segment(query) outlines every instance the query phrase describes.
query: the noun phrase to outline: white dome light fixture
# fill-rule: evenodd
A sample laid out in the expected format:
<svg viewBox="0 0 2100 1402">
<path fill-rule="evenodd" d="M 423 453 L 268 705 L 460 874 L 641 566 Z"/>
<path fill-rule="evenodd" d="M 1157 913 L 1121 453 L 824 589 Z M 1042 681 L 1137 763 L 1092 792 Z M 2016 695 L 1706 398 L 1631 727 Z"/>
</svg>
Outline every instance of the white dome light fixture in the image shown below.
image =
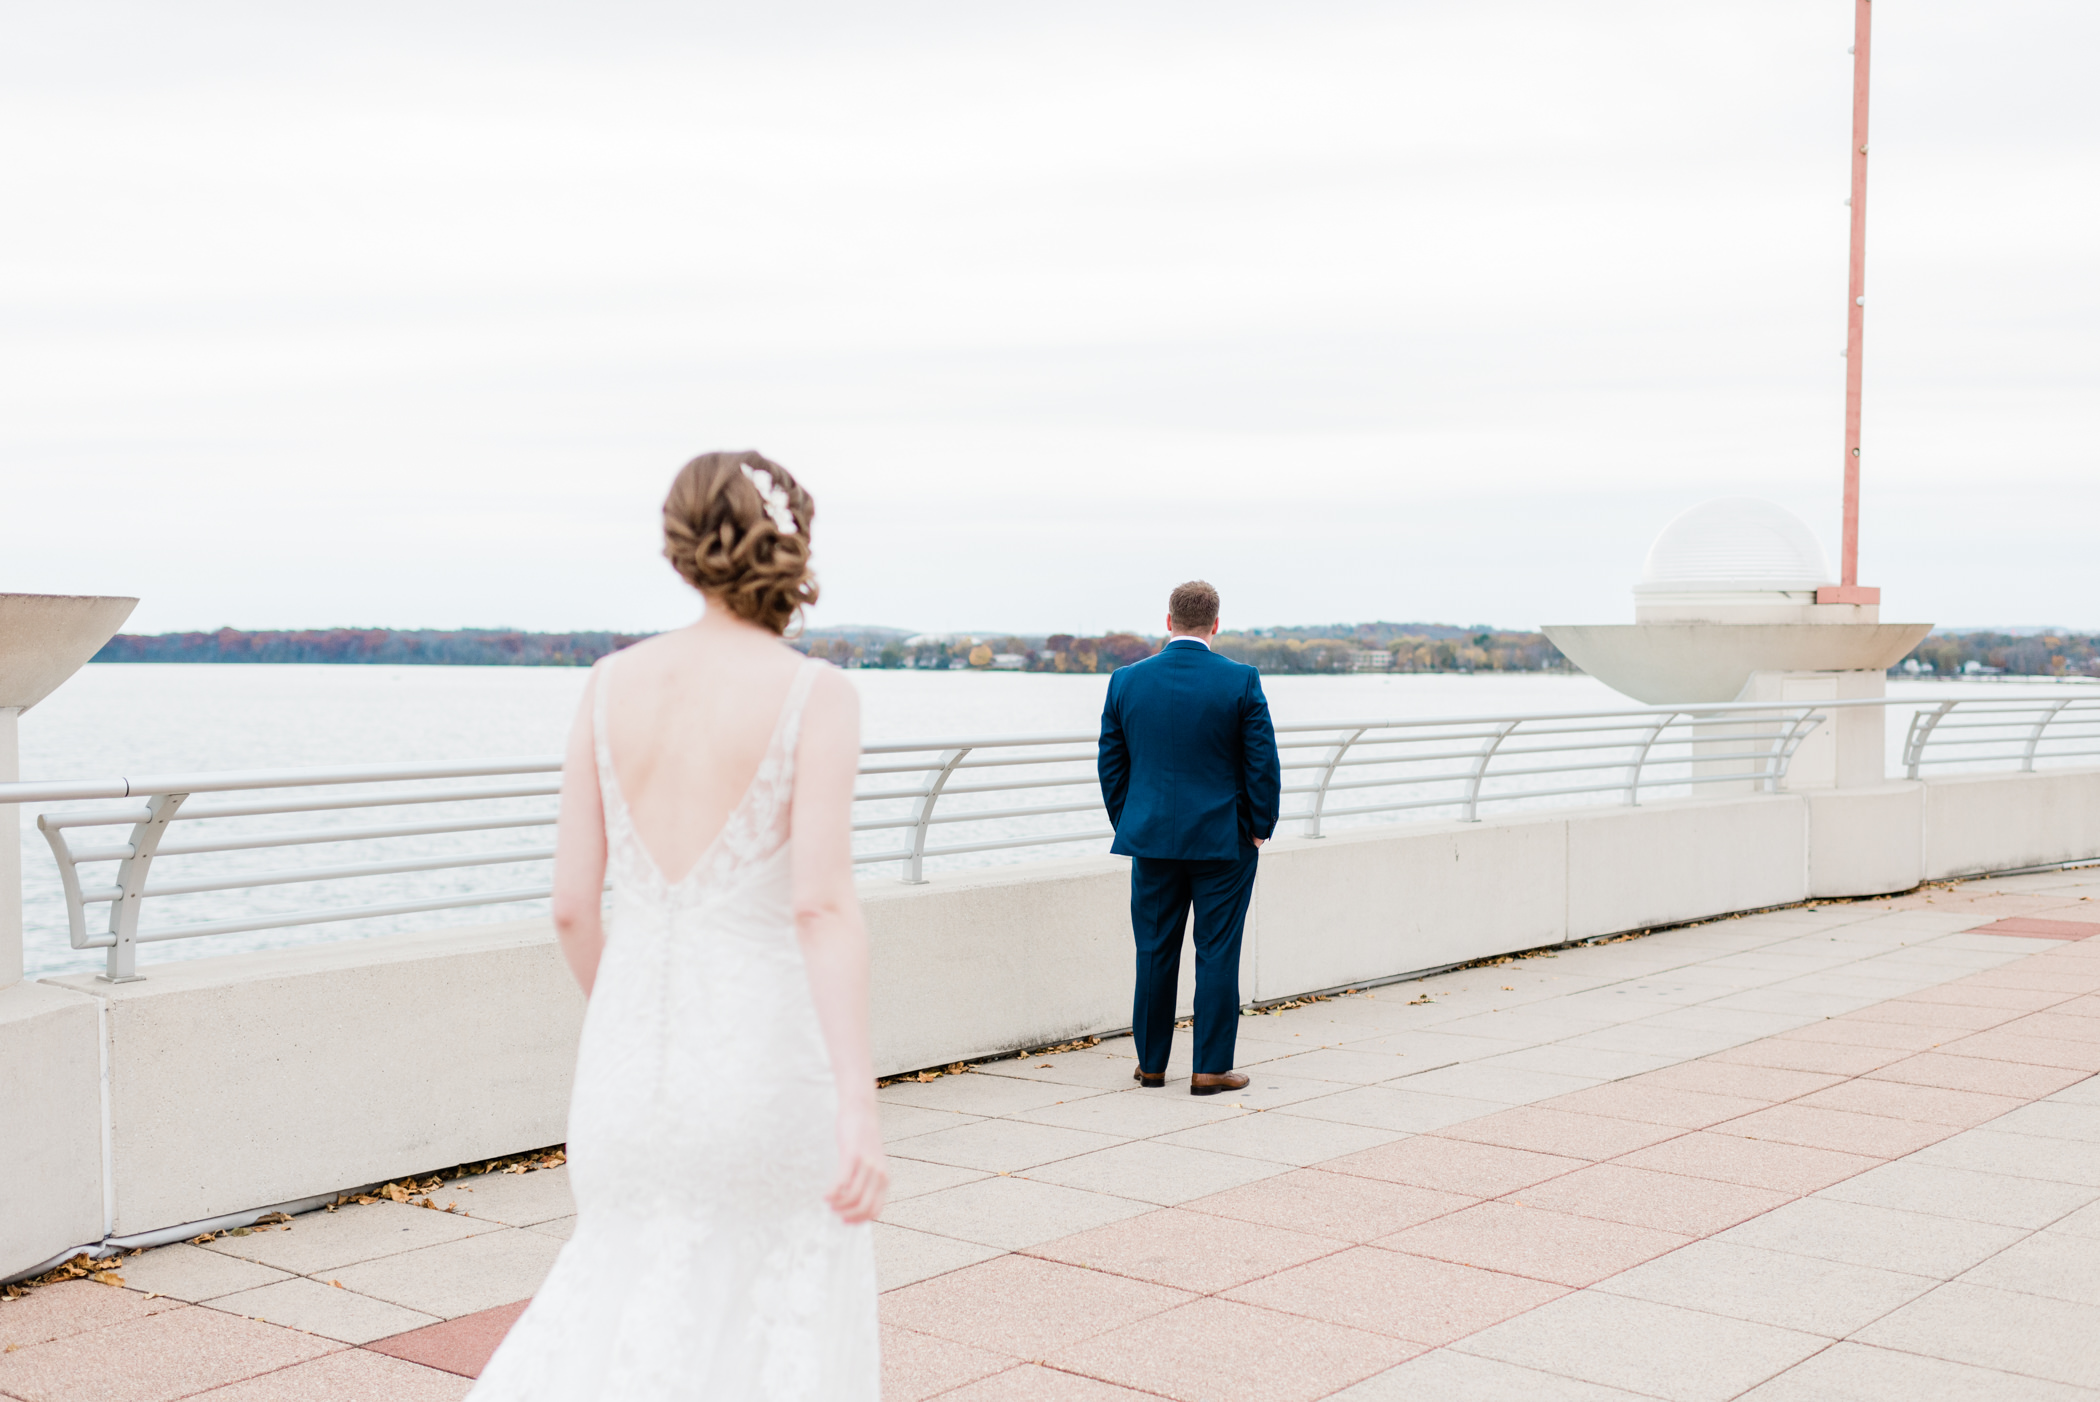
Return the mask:
<svg viewBox="0 0 2100 1402">
<path fill-rule="evenodd" d="M 1834 581 L 1821 545 L 1805 521 L 1774 502 L 1752 497 L 1730 497 L 1708 501 L 1683 512 L 1664 527 L 1649 550 L 1635 595 L 1735 593 L 1811 592 Z"/>
</svg>

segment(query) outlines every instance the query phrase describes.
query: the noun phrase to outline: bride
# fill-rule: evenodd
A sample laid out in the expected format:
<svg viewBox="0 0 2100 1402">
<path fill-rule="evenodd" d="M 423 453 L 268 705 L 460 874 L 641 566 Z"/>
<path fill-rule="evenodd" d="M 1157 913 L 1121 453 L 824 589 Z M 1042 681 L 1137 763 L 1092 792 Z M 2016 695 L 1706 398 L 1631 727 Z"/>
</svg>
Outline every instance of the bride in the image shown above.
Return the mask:
<svg viewBox="0 0 2100 1402">
<path fill-rule="evenodd" d="M 679 472 L 663 508 L 666 557 L 706 600 L 700 621 L 635 645 L 596 664 L 567 749 L 555 862 L 554 917 L 562 951 L 588 999 L 570 1112 L 568 1154 L 578 1212 L 573 1239 L 472 1390 L 470 1402 L 652 1402 L 656 1399 L 877 1401 L 879 1376 L 871 1227 L 887 1191 L 867 1024 L 867 946 L 850 867 L 850 809 L 859 756 L 857 695 L 837 670 L 786 648 L 779 637 L 818 590 L 809 569 L 811 498 L 787 471 L 752 451 L 698 456 Z M 609 920 L 600 917 L 607 873 L 614 891 Z"/>
</svg>

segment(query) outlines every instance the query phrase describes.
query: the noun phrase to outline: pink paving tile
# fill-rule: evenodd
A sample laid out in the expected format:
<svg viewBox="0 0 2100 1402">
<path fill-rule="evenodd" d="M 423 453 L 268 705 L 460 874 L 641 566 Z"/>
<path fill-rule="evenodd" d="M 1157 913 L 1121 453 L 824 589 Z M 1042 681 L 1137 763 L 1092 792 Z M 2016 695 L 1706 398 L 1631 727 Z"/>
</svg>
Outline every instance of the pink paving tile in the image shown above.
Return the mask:
<svg viewBox="0 0 2100 1402">
<path fill-rule="evenodd" d="M 1341 1249 L 1341 1243 L 1332 1239 L 1170 1207 L 1029 1248 L 1027 1254 L 1199 1293 L 1213 1293 Z"/>
<path fill-rule="evenodd" d="M 2000 972 L 2012 969 L 2082 979 L 2089 983 L 2100 980 L 2100 953 L 2090 940 L 2073 944 L 2061 944 L 2046 953 L 2033 955 L 2015 965 L 2002 966 Z"/>
<path fill-rule="evenodd" d="M 1729 1063 L 1850 1076 L 1860 1075 L 1902 1058 L 1906 1053 L 1898 1049 L 1771 1037 L 1718 1053 L 1709 1059 Z"/>
<path fill-rule="evenodd" d="M 1479 1198 L 1343 1173 L 1306 1168 L 1182 1204 L 1185 1209 L 1353 1242 L 1364 1242 L 1471 1205 Z"/>
<path fill-rule="evenodd" d="M 1016 1367 L 942 1395 L 941 1402 L 1155 1402 L 1151 1396 L 1080 1375 L 1031 1363 Z"/>
<path fill-rule="evenodd" d="M 882 1298 L 882 1322 L 995 1352 L 1036 1359 L 1062 1347 L 1188 1302 L 1191 1294 L 1152 1283 L 1027 1256 L 1007 1255 L 890 1292 Z"/>
<path fill-rule="evenodd" d="M 1566 1286 L 1380 1248 L 1360 1247 L 1259 1280 L 1231 1291 L 1227 1297 L 1283 1312 L 1432 1345 L 1446 1344 L 1566 1294 Z"/>
<path fill-rule="evenodd" d="M 364 1346 L 375 1352 L 475 1379 L 530 1301 L 522 1300 L 374 1341 Z"/>
<path fill-rule="evenodd" d="M 2015 1010 L 1938 1002 L 1924 1002 L 1899 998 L 1880 1002 L 1831 1020 L 1846 1023 L 1889 1023 L 1925 1027 L 1949 1031 L 1976 1031 L 1996 1026 L 2018 1015 Z"/>
<path fill-rule="evenodd" d="M 1843 1110 L 1817 1108 L 1793 1101 L 1731 1122 L 1714 1130 L 1718 1134 L 1789 1143 L 1889 1159 L 1899 1158 L 1955 1133 L 1955 1127 Z"/>
<path fill-rule="evenodd" d="M 1771 1040 L 1820 1042 L 1875 1049 L 1893 1053 L 1922 1051 L 1964 1034 L 1964 1030 L 1927 1026 L 1909 1022 L 1855 1021 L 1834 1018 L 1813 1023 L 1782 1034 Z M 2004 1009 L 2006 1016 L 2018 1015 Z"/>
<path fill-rule="evenodd" d="M 1008 1369 L 1020 1362 L 1013 1357 L 886 1325 L 881 1332 L 883 1402 L 918 1402 Z"/>
<path fill-rule="evenodd" d="M 1982 917 L 2000 915 L 2015 915 L 2039 909 L 2045 909 L 2062 904 L 2062 896 L 1972 889 L 1936 892 L 1924 901 L 1925 906 L 1939 910 L 1952 912 L 1971 911 Z"/>
<path fill-rule="evenodd" d="M 2093 992 L 2100 987 L 2100 977 L 2074 968 L 2069 971 L 2028 968 L 2030 961 L 2014 964 L 1968 976 L 1964 981 L 1980 985 L 2061 993 L 2066 999 Z"/>
<path fill-rule="evenodd" d="M 1644 1084 L 1773 1102 L 1789 1100 L 1839 1082 L 1843 1077 L 1837 1075 L 1740 1064 L 1702 1058 L 1630 1077 L 1624 1084 Z"/>
<path fill-rule="evenodd" d="M 2066 940 L 2084 940 L 2100 934 L 2100 925 L 2088 922 L 2015 916 L 1997 920 L 1975 928 L 1971 933 L 1977 933 Z"/>
<path fill-rule="evenodd" d="M 1908 999 L 1918 1002 L 1944 1002 L 2013 1009 L 2019 1011 L 2032 1011 L 2061 1004 L 2066 999 L 2061 992 L 2002 987 L 1978 983 L 1967 977 L 1949 983 L 1907 994 Z"/>
<path fill-rule="evenodd" d="M 1707 1178 L 1795 1195 L 1811 1193 L 1882 1164 L 1883 1158 L 1710 1132 L 1698 1132 L 1627 1155 L 1615 1162 L 1634 1167 Z"/>
<path fill-rule="evenodd" d="M 1449 1126 L 1428 1137 L 1444 1137 L 1596 1161 L 1611 1158 L 1682 1133 L 1680 1128 L 1530 1106 L 1504 1111 Z"/>
<path fill-rule="evenodd" d="M 2100 1043 L 2100 1018 L 2079 1012 L 2061 1013 L 2053 1010 L 2026 1014 L 1999 1029 L 2008 1034 Z"/>
<path fill-rule="evenodd" d="M 460 1402 L 473 1387 L 472 1379 L 359 1349 L 350 1349 L 197 1395 L 207 1402 Z"/>
<path fill-rule="evenodd" d="M 332 1341 L 201 1307 L 187 1306 L 0 1355 L 0 1395 L 36 1402 L 164 1402 L 296 1364 L 345 1347 Z"/>
<path fill-rule="evenodd" d="M 2027 1100 L 1992 1094 L 1903 1083 L 1895 1080 L 1859 1078 L 1797 1100 L 1792 1105 L 1858 1112 L 1963 1128 L 1973 1127 L 2023 1105 Z"/>
<path fill-rule="evenodd" d="M 1586 1286 L 1692 1241 L 1688 1235 L 1527 1207 L 1506 1200 L 1492 1201 L 1385 1238 L 1376 1245 L 1384 1248 L 1575 1287 Z"/>
<path fill-rule="evenodd" d="M 1953 1054 L 2083 1071 L 2089 1074 L 2100 1071 L 2100 1044 L 2056 1038 L 2025 1036 L 1998 1029 L 1949 1042 L 1943 1049 Z"/>
<path fill-rule="evenodd" d="M 1321 1163 L 1321 1169 L 1480 1197 L 1494 1197 L 1584 1166 L 1587 1160 L 1439 1137 L 1416 1136 Z"/>
<path fill-rule="evenodd" d="M 1538 1107 L 1689 1129 L 1707 1127 L 1769 1105 L 1771 1100 L 1667 1087 L 1637 1080 L 1606 1083 L 1540 1102 Z"/>
<path fill-rule="evenodd" d="M 1186 1402 L 1312 1402 L 1425 1351 L 1419 1344 L 1223 1299 L 1204 1299 L 1059 1352 L 1045 1361 L 1052 1366 Z"/>
<path fill-rule="evenodd" d="M 26 1347 L 180 1308 L 182 1302 L 169 1299 L 148 1300 L 144 1294 L 125 1288 L 102 1285 L 86 1280 L 74 1280 L 30 1290 L 22 1299 L 0 1303 L 0 1348 Z"/>
<path fill-rule="evenodd" d="M 1699 1237 L 1713 1234 L 1792 1200 L 1790 1193 L 1705 1178 L 1638 1168 L 1622 1162 L 1595 1165 L 1503 1199 L 1522 1205 Z"/>
<path fill-rule="evenodd" d="M 2083 1071 L 1929 1051 L 1869 1073 L 1867 1080 L 1898 1082 L 2031 1100 L 2041 1098 L 2085 1078 Z"/>
</svg>

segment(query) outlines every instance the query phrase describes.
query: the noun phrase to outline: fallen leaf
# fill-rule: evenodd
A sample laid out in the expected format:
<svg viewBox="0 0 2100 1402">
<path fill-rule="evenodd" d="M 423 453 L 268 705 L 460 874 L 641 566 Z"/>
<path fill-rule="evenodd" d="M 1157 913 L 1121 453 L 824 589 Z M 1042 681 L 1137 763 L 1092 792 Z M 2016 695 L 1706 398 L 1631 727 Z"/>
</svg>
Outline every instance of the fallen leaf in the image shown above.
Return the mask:
<svg viewBox="0 0 2100 1402">
<path fill-rule="evenodd" d="M 98 1271 L 90 1274 L 88 1278 L 96 1283 L 108 1286 L 122 1286 L 125 1282 L 121 1276 L 111 1271 Z"/>
<path fill-rule="evenodd" d="M 334 1288 L 341 1289 L 345 1288 L 339 1280 L 332 1280 L 328 1283 Z"/>
</svg>

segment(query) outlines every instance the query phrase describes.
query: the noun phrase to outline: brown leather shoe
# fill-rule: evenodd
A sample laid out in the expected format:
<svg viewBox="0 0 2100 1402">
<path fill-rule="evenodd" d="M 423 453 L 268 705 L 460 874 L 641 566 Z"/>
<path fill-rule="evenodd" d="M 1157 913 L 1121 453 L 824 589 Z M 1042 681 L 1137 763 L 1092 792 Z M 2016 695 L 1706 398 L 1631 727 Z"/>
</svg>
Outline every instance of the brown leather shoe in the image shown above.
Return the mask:
<svg viewBox="0 0 2100 1402">
<path fill-rule="evenodd" d="M 1190 1091 L 1191 1095 L 1208 1095 L 1244 1089 L 1249 1083 L 1249 1076 L 1235 1071 L 1219 1074 L 1195 1074 L 1191 1076 Z"/>
<path fill-rule="evenodd" d="M 1165 1072 L 1149 1073 L 1139 1069 L 1133 1072 L 1133 1078 L 1144 1088 L 1162 1088 L 1165 1083 Z"/>
</svg>

